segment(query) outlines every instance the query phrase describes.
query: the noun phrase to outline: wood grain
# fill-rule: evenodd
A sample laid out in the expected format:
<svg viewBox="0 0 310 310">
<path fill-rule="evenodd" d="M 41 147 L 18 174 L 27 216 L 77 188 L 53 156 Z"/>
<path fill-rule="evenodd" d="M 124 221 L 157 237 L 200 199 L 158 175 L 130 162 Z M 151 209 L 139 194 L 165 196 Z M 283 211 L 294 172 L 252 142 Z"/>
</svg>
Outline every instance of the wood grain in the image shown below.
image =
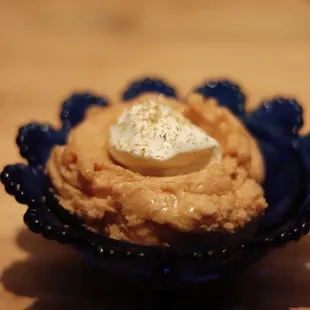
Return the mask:
<svg viewBox="0 0 310 310">
<path fill-rule="evenodd" d="M 104 1 L 100 0 L 58 0 L 50 1 L 28 0 L 0 0 L 0 139 L 1 143 L 0 166 L 20 160 L 14 142 L 17 126 L 34 119 L 56 123 L 60 101 L 72 91 L 89 89 L 105 94 L 116 100 L 120 91 L 131 78 L 149 73 L 166 77 L 178 86 L 184 95 L 195 85 L 207 77 L 228 76 L 241 83 L 247 89 L 249 110 L 263 97 L 279 94 L 296 96 L 304 105 L 306 122 L 305 131 L 309 128 L 310 116 L 310 60 L 310 0 L 262 0 L 258 1 L 230 0 L 159 0 L 155 1 L 127 0 Z M 38 310 L 61 309 L 115 309 L 149 308 L 149 300 L 147 295 L 87 264 L 71 250 L 27 232 L 22 223 L 23 207 L 19 205 L 1 189 L 0 226 L 0 278 L 0 309 L 25 309 Z M 275 252 L 263 261 L 222 285 L 218 295 L 214 297 L 212 309 L 284 309 L 310 306 L 310 239 L 306 238 L 299 243 Z M 210 299 L 203 294 L 196 293 L 179 299 L 175 305 L 210 307 Z"/>
</svg>

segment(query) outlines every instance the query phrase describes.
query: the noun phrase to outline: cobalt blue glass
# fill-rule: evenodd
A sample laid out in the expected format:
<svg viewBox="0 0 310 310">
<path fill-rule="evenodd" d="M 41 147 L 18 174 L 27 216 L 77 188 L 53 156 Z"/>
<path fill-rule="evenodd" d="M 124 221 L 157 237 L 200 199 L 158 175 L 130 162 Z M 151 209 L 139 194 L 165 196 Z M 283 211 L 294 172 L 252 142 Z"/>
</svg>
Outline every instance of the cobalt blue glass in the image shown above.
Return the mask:
<svg viewBox="0 0 310 310">
<path fill-rule="evenodd" d="M 166 82 L 161 79 L 148 77 L 146 77 L 141 79 L 133 81 L 126 89 L 122 95 L 123 102 L 133 99 L 139 95 L 148 92 L 163 94 L 168 97 L 177 98 L 177 93 L 175 89 L 170 85 Z"/>
<path fill-rule="evenodd" d="M 245 113 L 245 96 L 238 85 L 228 80 L 209 80 L 193 90 L 208 98 L 215 98 L 219 103 L 232 111 L 245 125 L 259 143 L 264 157 L 267 175 L 263 185 L 269 206 L 266 212 L 259 221 L 255 232 L 247 238 L 214 244 L 189 247 L 172 247 L 146 246 L 118 241 L 97 234 L 88 230 L 79 219 L 61 207 L 50 189 L 52 187 L 48 178 L 44 173 L 44 167 L 53 146 L 66 143 L 66 138 L 71 129 L 83 120 L 86 111 L 91 105 L 108 106 L 108 101 L 103 97 L 88 93 L 75 93 L 63 103 L 61 114 L 62 127 L 58 130 L 47 124 L 32 123 L 21 127 L 16 140 L 22 156 L 28 161 L 28 165 L 22 164 L 7 165 L 1 173 L 1 180 L 7 192 L 15 197 L 18 202 L 27 206 L 23 220 L 32 232 L 38 233 L 47 239 L 54 239 L 61 243 L 73 246 L 90 262 L 107 269 L 135 276 L 147 277 L 153 280 L 154 285 L 170 288 L 185 282 L 189 283 L 210 281 L 246 266 L 258 260 L 275 248 L 280 247 L 290 242 L 296 242 L 310 231 L 310 156 L 310 136 L 300 136 L 298 132 L 303 123 L 301 107 L 295 99 L 278 97 L 263 101 L 256 110 L 249 114 Z M 134 82 L 125 90 L 122 97 L 124 101 L 132 99 L 145 92 L 158 92 L 176 98 L 176 90 L 162 80 L 146 78 Z"/>
</svg>

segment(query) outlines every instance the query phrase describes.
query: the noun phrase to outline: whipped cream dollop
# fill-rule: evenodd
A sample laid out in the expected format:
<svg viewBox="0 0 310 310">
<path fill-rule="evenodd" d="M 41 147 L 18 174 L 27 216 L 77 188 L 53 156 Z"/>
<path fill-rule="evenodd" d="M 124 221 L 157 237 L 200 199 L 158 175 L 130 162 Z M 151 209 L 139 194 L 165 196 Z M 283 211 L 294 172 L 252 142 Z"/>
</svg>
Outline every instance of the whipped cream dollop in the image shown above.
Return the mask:
<svg viewBox="0 0 310 310">
<path fill-rule="evenodd" d="M 109 139 L 109 150 L 112 157 L 120 164 L 133 171 L 146 175 L 165 176 L 178 175 L 200 170 L 205 167 L 221 160 L 221 152 L 219 143 L 200 128 L 193 124 L 179 112 L 155 99 L 154 99 L 135 104 L 124 111 L 110 128 Z"/>
</svg>

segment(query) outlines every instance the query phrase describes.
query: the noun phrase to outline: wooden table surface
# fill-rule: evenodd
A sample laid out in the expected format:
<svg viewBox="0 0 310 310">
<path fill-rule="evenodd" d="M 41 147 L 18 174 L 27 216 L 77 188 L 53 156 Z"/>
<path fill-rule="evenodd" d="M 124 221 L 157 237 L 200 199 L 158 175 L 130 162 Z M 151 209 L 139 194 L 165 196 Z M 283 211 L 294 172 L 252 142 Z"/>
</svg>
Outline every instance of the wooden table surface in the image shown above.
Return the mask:
<svg viewBox="0 0 310 310">
<path fill-rule="evenodd" d="M 0 138 L 1 144 L 0 169 L 6 164 L 18 161 L 19 157 L 14 142 L 17 126 L 31 120 L 49 121 L 56 124 L 59 105 L 62 99 L 74 90 L 92 90 L 106 94 L 113 99 L 117 98 L 118 93 L 130 79 L 148 73 L 166 77 L 178 86 L 183 94 L 188 92 L 191 87 L 207 78 L 225 75 L 242 83 L 247 90 L 249 108 L 253 107 L 262 97 L 281 93 L 296 96 L 305 106 L 306 131 L 310 124 L 310 0 L 261 0 L 257 1 L 237 0 L 163 0 L 149 1 L 137 0 L 89 1 L 58 0 L 50 1 L 28 0 L 0 0 Z M 147 295 L 120 280 L 112 278 L 86 263 L 70 249 L 44 239 L 27 231 L 22 222 L 23 208 L 7 195 L 1 186 L 0 197 L 0 309 L 29 309 L 33 310 L 66 309 L 147 309 Z M 177 305 L 199 305 L 207 309 L 287 309 L 291 307 L 310 307 L 310 238 L 305 238 L 301 242 L 276 251 L 266 259 L 225 283 L 221 288 L 219 300 L 212 308 L 206 294 L 196 294 L 179 299 Z"/>
</svg>

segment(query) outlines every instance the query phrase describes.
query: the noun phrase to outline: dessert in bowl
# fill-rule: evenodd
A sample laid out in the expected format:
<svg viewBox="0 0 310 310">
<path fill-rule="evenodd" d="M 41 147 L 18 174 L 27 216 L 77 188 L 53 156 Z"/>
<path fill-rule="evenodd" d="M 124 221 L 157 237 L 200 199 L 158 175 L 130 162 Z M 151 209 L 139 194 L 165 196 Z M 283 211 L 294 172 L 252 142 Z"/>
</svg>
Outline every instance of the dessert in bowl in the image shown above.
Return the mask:
<svg viewBox="0 0 310 310">
<path fill-rule="evenodd" d="M 108 105 L 104 98 L 88 94 L 75 94 L 64 103 L 62 111 L 63 128 L 56 130 L 47 125 L 31 124 L 20 129 L 17 140 L 22 154 L 29 162 L 29 166 L 21 165 L 7 166 L 1 175 L 7 191 L 15 196 L 17 200 L 28 205 L 24 220 L 30 229 L 47 237 L 72 244 L 90 260 L 106 267 L 141 275 L 152 276 L 156 275 L 186 281 L 202 281 L 219 276 L 235 267 L 247 264 L 263 256 L 273 247 L 301 237 L 309 231 L 307 190 L 307 178 L 308 164 L 306 154 L 309 142 L 308 137 L 298 137 L 298 131 L 302 125 L 302 110 L 295 100 L 279 98 L 266 102 L 254 112 L 246 115 L 244 107 L 245 97 L 236 85 L 227 81 L 209 82 L 199 87 L 187 98 L 177 100 L 175 90 L 161 80 L 145 79 L 132 84 L 123 94 L 123 103 Z"/>
</svg>

